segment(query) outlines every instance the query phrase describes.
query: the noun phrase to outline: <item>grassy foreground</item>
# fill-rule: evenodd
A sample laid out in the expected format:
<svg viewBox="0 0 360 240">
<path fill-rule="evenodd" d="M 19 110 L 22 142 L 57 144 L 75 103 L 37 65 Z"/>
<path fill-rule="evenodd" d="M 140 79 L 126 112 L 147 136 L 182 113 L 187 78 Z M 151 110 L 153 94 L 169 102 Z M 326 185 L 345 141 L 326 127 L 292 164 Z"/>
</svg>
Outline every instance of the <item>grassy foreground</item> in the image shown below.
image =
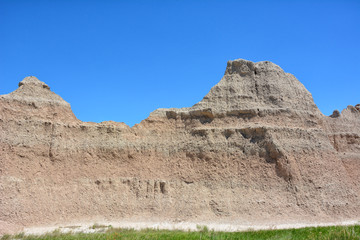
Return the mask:
<svg viewBox="0 0 360 240">
<path fill-rule="evenodd" d="M 355 225 L 353 226 L 343 226 L 321 227 L 311 227 L 298 229 L 278 230 L 269 230 L 240 232 L 220 232 L 210 231 L 205 227 L 203 227 L 196 232 L 171 230 L 158 230 L 148 229 L 139 231 L 128 229 L 118 229 L 112 228 L 100 233 L 61 233 L 58 231 L 44 235 L 34 236 L 35 235 L 24 236 L 24 234 L 20 234 L 12 236 L 8 235 L 4 235 L 0 240 L 9 240 L 13 239 L 22 240 L 47 240 L 51 239 L 58 240 L 105 240 L 128 239 L 157 239 L 161 240 L 166 239 L 199 239 L 203 240 L 210 239 L 236 239 L 253 240 L 264 239 L 283 240 L 287 239 L 302 240 L 308 239 L 331 240 L 360 240 L 360 225 Z"/>
</svg>

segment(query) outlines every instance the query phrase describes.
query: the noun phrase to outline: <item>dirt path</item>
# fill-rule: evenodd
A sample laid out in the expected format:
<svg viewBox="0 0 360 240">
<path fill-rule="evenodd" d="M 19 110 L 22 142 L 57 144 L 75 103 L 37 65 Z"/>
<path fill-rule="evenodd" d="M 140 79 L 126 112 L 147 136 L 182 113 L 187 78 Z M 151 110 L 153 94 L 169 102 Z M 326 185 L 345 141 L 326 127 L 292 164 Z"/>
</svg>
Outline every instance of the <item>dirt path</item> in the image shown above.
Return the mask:
<svg viewBox="0 0 360 240">
<path fill-rule="evenodd" d="M 209 230 L 230 232 L 239 231 L 255 230 L 278 229 L 283 229 L 298 228 L 309 227 L 328 226 L 343 225 L 341 226 L 360 224 L 360 221 L 356 220 L 350 220 L 348 221 L 317 223 L 307 223 L 287 224 L 265 225 L 254 225 L 248 224 L 248 225 L 212 223 L 206 222 L 176 222 L 178 223 L 170 222 L 107 222 L 85 223 L 80 223 L 68 225 L 62 225 L 39 227 L 25 228 L 23 232 L 27 235 L 33 234 L 38 235 L 59 231 L 63 233 L 74 232 L 72 233 L 80 232 L 89 233 L 105 231 L 110 228 L 123 228 L 139 230 L 148 228 L 157 229 L 196 231 L 200 230 L 206 226 Z"/>
</svg>

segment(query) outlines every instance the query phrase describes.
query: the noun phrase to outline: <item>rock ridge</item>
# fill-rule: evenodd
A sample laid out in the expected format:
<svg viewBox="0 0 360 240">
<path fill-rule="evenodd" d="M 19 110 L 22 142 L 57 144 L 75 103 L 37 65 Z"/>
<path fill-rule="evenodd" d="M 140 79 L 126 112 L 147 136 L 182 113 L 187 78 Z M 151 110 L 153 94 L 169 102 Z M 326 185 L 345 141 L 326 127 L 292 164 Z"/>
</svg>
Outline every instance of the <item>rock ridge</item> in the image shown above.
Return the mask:
<svg viewBox="0 0 360 240">
<path fill-rule="evenodd" d="M 83 122 L 77 119 L 71 110 L 70 104 L 51 91 L 49 86 L 32 76 L 20 81 L 18 90 L 0 97 L 0 234 L 17 232 L 26 227 L 78 221 L 120 221 L 126 219 L 164 221 L 208 221 L 220 223 L 252 224 L 295 221 L 299 219 L 310 222 L 359 219 L 360 213 L 360 105 L 351 106 L 329 117 L 322 114 L 315 104 L 310 93 L 292 74 L 286 73 L 277 65 L 267 61 L 256 63 L 241 59 L 228 61 L 224 76 L 200 102 L 191 107 L 181 108 L 157 109 L 146 119 L 131 128 L 125 124 L 111 121 L 99 123 Z"/>
<path fill-rule="evenodd" d="M 27 119 L 32 118 L 59 120 L 76 120 L 76 118 L 72 111 L 69 103 L 68 103 L 59 96 L 51 91 L 49 86 L 32 75 L 23 79 L 19 84 L 19 88 L 8 94 L 0 96 L 0 101 L 2 102 L 2 106 L 0 106 L 1 114 L 10 114 L 14 116 L 18 114 L 20 118 L 25 115 Z M 14 105 L 19 105 L 15 109 Z M 27 114 L 24 114 L 25 110 Z"/>
<path fill-rule="evenodd" d="M 233 61 L 228 61 L 224 77 L 210 91 L 200 102 L 189 108 L 184 108 L 178 109 L 172 108 L 168 110 L 180 114 L 188 111 L 194 113 L 204 111 L 206 115 L 210 115 L 210 111 L 213 115 L 235 114 L 238 110 L 240 115 L 242 110 L 245 114 L 255 114 L 252 112 L 267 109 L 273 109 L 310 112 L 316 114 L 321 114 L 314 102 L 311 95 L 305 88 L 293 75 L 286 73 L 277 65 L 267 61 L 255 63 L 242 59 L 238 59 Z M 163 109 L 158 109 L 150 115 L 165 116 L 167 110 Z"/>
</svg>

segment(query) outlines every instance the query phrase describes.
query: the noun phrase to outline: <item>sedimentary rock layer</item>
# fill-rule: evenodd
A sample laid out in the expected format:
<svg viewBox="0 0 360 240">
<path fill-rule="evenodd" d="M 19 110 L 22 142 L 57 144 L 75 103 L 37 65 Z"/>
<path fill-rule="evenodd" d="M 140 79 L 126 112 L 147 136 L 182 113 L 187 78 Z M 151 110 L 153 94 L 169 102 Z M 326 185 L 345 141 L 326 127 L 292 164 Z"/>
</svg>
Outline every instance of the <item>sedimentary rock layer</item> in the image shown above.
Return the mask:
<svg viewBox="0 0 360 240">
<path fill-rule="evenodd" d="M 315 105 L 311 95 L 293 75 L 286 73 L 278 66 L 269 62 L 252 62 L 240 59 L 228 62 L 224 77 L 201 101 L 192 107 L 177 109 L 159 109 L 151 113 L 149 117 L 131 128 L 125 124 L 110 121 L 100 123 L 82 122 L 75 117 L 69 104 L 50 90 L 49 86 L 34 77 L 28 77 L 21 81 L 17 90 L 9 94 L 0 96 L 0 232 L 4 233 L 17 231 L 24 227 L 79 221 L 121 220 L 200 221 L 243 223 L 337 220 L 353 219 L 360 217 L 360 108 L 350 106 L 341 113 L 335 113 L 330 117 L 324 116 Z"/>
</svg>

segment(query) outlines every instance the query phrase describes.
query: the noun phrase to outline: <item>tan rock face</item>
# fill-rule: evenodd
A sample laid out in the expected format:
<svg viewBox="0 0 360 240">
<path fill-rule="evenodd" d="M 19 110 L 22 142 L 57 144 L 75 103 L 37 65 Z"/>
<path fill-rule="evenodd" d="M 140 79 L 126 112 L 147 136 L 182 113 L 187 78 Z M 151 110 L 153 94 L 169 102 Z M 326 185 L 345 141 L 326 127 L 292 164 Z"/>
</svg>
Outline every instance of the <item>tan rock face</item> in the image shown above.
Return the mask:
<svg viewBox="0 0 360 240">
<path fill-rule="evenodd" d="M 13 92 L 6 95 L 0 96 L 1 105 L 0 106 L 0 117 L 3 119 L 11 116 L 14 118 L 18 117 L 21 119 L 46 119 L 50 120 L 59 119 L 73 121 L 77 119 L 72 112 L 69 104 L 56 94 L 50 91 L 50 87 L 43 82 L 39 81 L 36 77 L 31 76 L 23 79 L 19 84 L 19 88 Z"/>
<path fill-rule="evenodd" d="M 23 227 L 76 221 L 121 220 L 127 219 L 167 221 L 202 221 L 242 223 L 265 223 L 297 221 L 318 221 L 336 219 L 358 219 L 360 215 L 359 197 L 360 167 L 360 112 L 357 106 L 350 106 L 334 118 L 323 116 L 314 103 L 311 95 L 293 75 L 286 73 L 278 66 L 269 62 L 254 63 L 244 60 L 229 61 L 223 78 L 201 101 L 192 107 L 177 109 L 159 109 L 150 114 L 149 118 L 131 128 L 125 124 L 112 122 L 94 123 L 82 122 L 76 119 L 68 103 L 51 91 L 47 85 L 31 76 L 21 81 L 17 90 L 0 98 L 0 232 L 14 232 Z"/>
</svg>

